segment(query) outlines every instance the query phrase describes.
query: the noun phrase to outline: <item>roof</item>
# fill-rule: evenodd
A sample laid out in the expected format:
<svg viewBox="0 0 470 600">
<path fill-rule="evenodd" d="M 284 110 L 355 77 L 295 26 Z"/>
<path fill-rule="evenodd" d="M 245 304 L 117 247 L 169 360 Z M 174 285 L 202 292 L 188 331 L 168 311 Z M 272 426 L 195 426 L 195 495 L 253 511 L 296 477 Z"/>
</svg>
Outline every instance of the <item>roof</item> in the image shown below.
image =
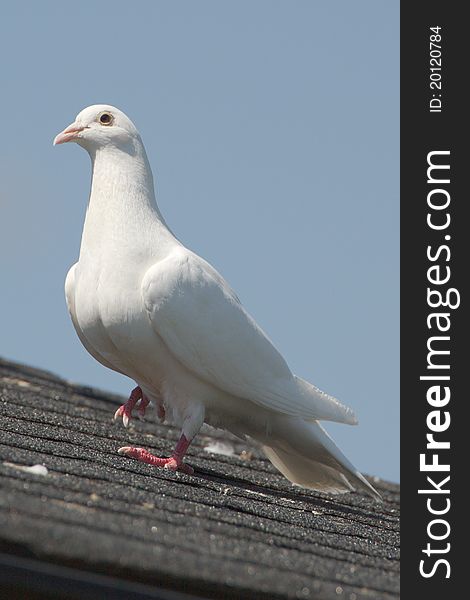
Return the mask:
<svg viewBox="0 0 470 600">
<path fill-rule="evenodd" d="M 132 421 L 128 431 L 111 419 L 122 398 L 65 381 L 49 373 L 0 359 L 0 587 L 13 595 L 28 592 L 27 598 L 105 598 L 256 598 L 345 599 L 350 600 L 399 598 L 399 486 L 375 478 L 369 479 L 384 497 L 383 505 L 358 492 L 333 497 L 292 486 L 265 458 L 234 438 L 212 431 L 198 436 L 189 449 L 188 461 L 195 469 L 194 476 L 162 470 L 116 454 L 120 446 L 134 444 L 168 456 L 180 433 L 177 429 L 150 418 L 145 423 Z M 204 449 L 222 441 L 232 447 L 234 455 L 213 454 Z M 44 464 L 43 474 L 27 467 Z"/>
</svg>

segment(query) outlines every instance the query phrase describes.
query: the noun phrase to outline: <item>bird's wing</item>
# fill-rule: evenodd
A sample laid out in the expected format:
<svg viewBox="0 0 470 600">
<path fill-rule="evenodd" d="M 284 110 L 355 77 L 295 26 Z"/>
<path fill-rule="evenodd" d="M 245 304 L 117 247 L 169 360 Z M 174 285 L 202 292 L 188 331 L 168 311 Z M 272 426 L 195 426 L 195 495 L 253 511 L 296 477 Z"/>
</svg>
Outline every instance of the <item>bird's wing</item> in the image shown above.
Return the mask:
<svg viewBox="0 0 470 600">
<path fill-rule="evenodd" d="M 142 297 L 154 331 L 162 338 L 173 355 L 199 378 L 233 395 L 248 399 L 266 408 L 307 419 L 330 419 L 351 423 L 351 411 L 329 396 L 312 387 L 319 395 L 308 393 L 302 388 L 282 357 L 265 334 L 245 310 L 232 290 L 219 274 L 205 261 L 185 248 L 179 248 L 150 268 L 142 279 Z"/>
<path fill-rule="evenodd" d="M 78 263 L 76 263 L 69 269 L 65 283 L 65 292 L 67 307 L 75 330 L 81 342 L 87 351 L 99 362 L 105 366 L 117 372 L 124 374 L 124 373 L 115 367 L 94 348 L 89 342 L 85 336 L 77 320 L 75 306 L 75 274 Z"/>
</svg>

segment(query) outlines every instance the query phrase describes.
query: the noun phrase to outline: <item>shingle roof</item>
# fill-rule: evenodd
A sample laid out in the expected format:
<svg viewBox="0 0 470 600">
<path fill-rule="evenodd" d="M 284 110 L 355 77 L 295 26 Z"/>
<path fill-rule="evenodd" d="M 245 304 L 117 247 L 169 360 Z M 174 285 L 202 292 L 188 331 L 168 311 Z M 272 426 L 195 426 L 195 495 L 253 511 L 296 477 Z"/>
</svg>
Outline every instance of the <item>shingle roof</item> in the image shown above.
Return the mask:
<svg viewBox="0 0 470 600">
<path fill-rule="evenodd" d="M 138 445 L 167 455 L 178 438 L 178 430 L 150 419 L 146 423 L 132 422 L 128 431 L 111 419 L 122 398 L 70 383 L 45 372 L 0 359 L 0 554 L 0 588 L 29 598 L 55 597 L 62 598 L 183 598 L 182 593 L 204 598 L 220 598 L 383 599 L 399 597 L 399 486 L 373 478 L 372 483 L 384 495 L 384 504 L 378 504 L 364 495 L 356 493 L 333 497 L 293 487 L 257 452 L 230 438 L 235 456 L 208 453 L 204 448 L 213 439 L 229 439 L 218 432 L 198 436 L 188 452 L 188 461 L 195 469 L 195 476 L 161 470 L 116 454 L 120 445 Z M 47 474 L 36 474 L 23 468 L 38 464 L 47 466 Z"/>
</svg>

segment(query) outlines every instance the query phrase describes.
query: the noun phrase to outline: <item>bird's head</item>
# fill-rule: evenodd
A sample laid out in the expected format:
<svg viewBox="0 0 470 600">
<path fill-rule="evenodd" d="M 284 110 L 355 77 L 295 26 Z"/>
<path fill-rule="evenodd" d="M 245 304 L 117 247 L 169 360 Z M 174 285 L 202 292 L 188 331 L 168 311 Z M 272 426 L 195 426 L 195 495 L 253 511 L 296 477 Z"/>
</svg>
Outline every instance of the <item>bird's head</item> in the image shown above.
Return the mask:
<svg viewBox="0 0 470 600">
<path fill-rule="evenodd" d="M 54 145 L 62 144 L 68 142 L 76 142 L 91 153 L 106 146 L 113 146 L 128 152 L 130 148 L 135 147 L 135 142 L 140 139 L 137 129 L 129 118 L 120 110 L 110 105 L 101 104 L 87 107 L 78 114 L 74 122 L 57 135 L 54 140 Z"/>
</svg>

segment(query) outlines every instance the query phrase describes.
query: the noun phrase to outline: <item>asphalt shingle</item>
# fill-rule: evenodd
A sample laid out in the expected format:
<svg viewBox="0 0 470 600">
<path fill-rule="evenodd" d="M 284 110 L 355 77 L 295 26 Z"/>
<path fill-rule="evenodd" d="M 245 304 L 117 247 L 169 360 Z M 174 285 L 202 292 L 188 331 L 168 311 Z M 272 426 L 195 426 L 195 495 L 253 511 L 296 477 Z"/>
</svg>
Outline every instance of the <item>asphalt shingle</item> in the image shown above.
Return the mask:
<svg viewBox="0 0 470 600">
<path fill-rule="evenodd" d="M 382 505 L 359 493 L 330 496 L 293 487 L 256 451 L 220 432 L 208 432 L 197 437 L 188 454 L 188 461 L 195 469 L 194 476 L 166 471 L 117 455 L 120 445 L 138 445 L 168 456 L 180 432 L 151 418 L 144 423 L 132 421 L 128 431 L 111 419 L 122 398 L 70 383 L 45 372 L 0 360 L 0 553 L 0 576 L 11 593 L 18 592 L 21 573 L 28 573 L 28 598 L 52 597 L 52 589 L 58 598 L 183 598 L 185 594 L 205 598 L 380 599 L 399 597 L 399 486 L 373 478 L 372 483 L 385 497 Z M 205 448 L 210 442 L 228 440 L 234 450 L 234 456 L 208 453 Z M 24 468 L 38 463 L 47 467 L 47 474 L 38 474 Z"/>
</svg>

